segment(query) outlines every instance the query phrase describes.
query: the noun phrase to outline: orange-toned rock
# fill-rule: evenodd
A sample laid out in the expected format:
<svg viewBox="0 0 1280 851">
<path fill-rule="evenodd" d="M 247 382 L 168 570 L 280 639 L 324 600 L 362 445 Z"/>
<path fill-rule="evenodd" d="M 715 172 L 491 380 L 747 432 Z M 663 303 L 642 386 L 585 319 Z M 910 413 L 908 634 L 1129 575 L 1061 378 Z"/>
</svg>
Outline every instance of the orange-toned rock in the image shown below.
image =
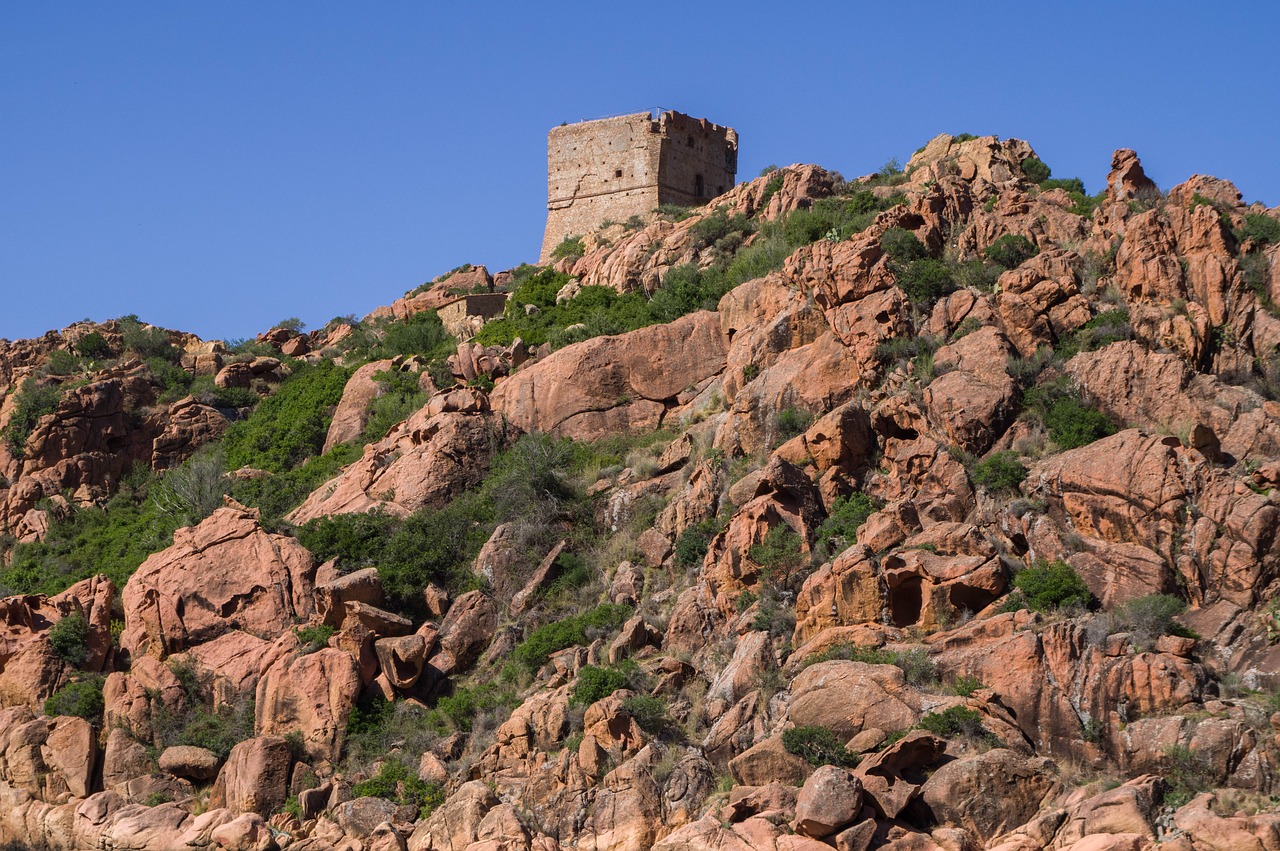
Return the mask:
<svg viewBox="0 0 1280 851">
<path fill-rule="evenodd" d="M 307 755 L 314 760 L 332 762 L 338 759 L 344 742 L 348 717 L 359 695 L 362 683 L 359 670 L 349 653 L 326 647 L 314 653 L 296 657 L 284 656 L 267 669 L 257 687 L 255 707 L 257 733 L 261 736 L 284 736 L 292 732 L 300 732 Z"/>
<path fill-rule="evenodd" d="M 233 747 L 212 789 L 209 802 L 215 807 L 227 807 L 238 812 L 252 812 L 265 816 L 275 812 L 284 802 L 287 796 L 288 775 L 291 763 L 288 745 L 282 737 L 261 737 L 247 740 Z"/>
<path fill-rule="evenodd" d="M 905 682 L 902 670 L 892 665 L 877 665 L 848 661 L 829 661 L 812 665 L 800 673 L 791 683 L 792 699 L 788 712 L 789 721 L 798 726 L 818 725 L 832 729 L 841 740 L 846 740 L 866 728 L 872 727 L 892 731 L 912 727 L 923 712 L 923 695 Z"/>
<path fill-rule="evenodd" d="M 921 799 L 939 822 L 959 825 L 986 841 L 1026 822 L 1039 811 L 1042 803 L 1055 789 L 1056 784 L 1048 770 L 1045 760 L 1030 760 L 1005 749 L 995 749 L 985 753 L 948 763 L 935 771 L 921 789 Z"/>
<path fill-rule="evenodd" d="M 847 769 L 827 765 L 818 768 L 806 781 L 796 797 L 795 814 L 795 828 L 798 834 L 818 839 L 831 836 L 856 820 L 862 808 L 862 786 L 859 778 Z"/>
<path fill-rule="evenodd" d="M 730 761 L 729 768 L 735 780 L 741 785 L 758 786 L 773 782 L 778 782 L 799 787 L 814 768 L 805 760 L 786 751 L 780 736 L 773 736 L 758 743 Z"/>
<path fill-rule="evenodd" d="M 306 617 L 312 612 L 311 585 L 314 569 L 312 557 L 294 539 L 266 532 L 258 523 L 258 512 L 228 500 L 228 504 L 194 527 L 177 530 L 174 545 L 148 558 L 128 581 L 123 594 L 126 625 L 120 644 L 133 655 L 163 656 L 212 639 L 237 628 L 269 641 L 285 630 L 295 617 Z"/>
<path fill-rule="evenodd" d="M 348 380 L 329 427 L 322 451 L 326 453 L 339 444 L 354 440 L 362 434 L 367 424 L 372 403 L 383 391 L 375 375 L 393 368 L 392 360 L 380 360 L 365 364 L 355 371 Z"/>
<path fill-rule="evenodd" d="M 521 430 L 544 432 L 590 440 L 612 431 L 654 427 L 660 423 L 665 404 L 675 399 L 683 389 L 719 372 L 724 367 L 726 346 L 716 314 L 703 311 L 686 316 L 669 324 L 652 326 L 618 336 L 597 338 L 569 346 L 525 367 L 499 385 L 491 396 L 492 408 Z"/>
<path fill-rule="evenodd" d="M 318 517 L 346 513 L 365 513 L 378 510 L 403 517 L 424 506 L 438 506 L 477 481 L 487 468 L 492 453 L 506 441 L 503 425 L 484 414 L 453 412 L 432 413 L 430 403 L 395 427 L 381 440 L 366 447 L 361 458 L 345 468 L 338 476 L 315 491 L 287 517 L 290 522 L 300 525 Z"/>
</svg>

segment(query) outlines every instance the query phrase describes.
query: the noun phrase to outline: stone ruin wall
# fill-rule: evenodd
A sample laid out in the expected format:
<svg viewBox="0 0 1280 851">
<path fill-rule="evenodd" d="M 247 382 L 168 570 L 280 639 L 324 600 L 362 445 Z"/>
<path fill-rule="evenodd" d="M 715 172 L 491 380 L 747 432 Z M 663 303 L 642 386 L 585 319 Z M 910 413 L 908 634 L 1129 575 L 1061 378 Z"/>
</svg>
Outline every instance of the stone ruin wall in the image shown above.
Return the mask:
<svg viewBox="0 0 1280 851">
<path fill-rule="evenodd" d="M 544 263 L 564 238 L 596 230 L 603 221 L 623 222 L 633 215 L 645 215 L 662 203 L 701 204 L 734 186 L 737 155 L 737 134 L 731 129 L 669 111 L 656 120 L 647 112 L 559 126 L 548 133 L 548 216 L 540 258 Z M 700 175 L 703 196 L 697 196 Z"/>
</svg>

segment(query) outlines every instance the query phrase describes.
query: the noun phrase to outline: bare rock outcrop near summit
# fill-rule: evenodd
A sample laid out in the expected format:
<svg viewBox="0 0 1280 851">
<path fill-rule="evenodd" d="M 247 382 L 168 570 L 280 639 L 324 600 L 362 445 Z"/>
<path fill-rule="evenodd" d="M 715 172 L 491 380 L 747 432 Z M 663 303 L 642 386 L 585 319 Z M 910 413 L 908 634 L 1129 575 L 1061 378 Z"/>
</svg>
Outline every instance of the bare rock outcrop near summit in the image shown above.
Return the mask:
<svg viewBox="0 0 1280 851">
<path fill-rule="evenodd" d="M 726 345 L 716 313 L 696 312 L 666 325 L 651 326 L 614 337 L 603 337 L 568 346 L 521 370 L 500 384 L 490 396 L 492 407 L 522 431 L 537 431 L 581 439 L 593 439 L 614 431 L 653 428 L 660 424 L 668 408 L 680 403 L 683 393 L 724 369 Z"/>
<path fill-rule="evenodd" d="M 313 557 L 294 539 L 266 532 L 258 522 L 258 512 L 230 501 L 198 525 L 177 531 L 173 546 L 148 558 L 131 577 L 122 594 L 126 625 L 120 644 L 133 655 L 167 656 L 237 629 L 270 641 L 287 629 L 295 617 L 307 617 L 313 609 L 312 588 L 315 567 Z"/>
</svg>

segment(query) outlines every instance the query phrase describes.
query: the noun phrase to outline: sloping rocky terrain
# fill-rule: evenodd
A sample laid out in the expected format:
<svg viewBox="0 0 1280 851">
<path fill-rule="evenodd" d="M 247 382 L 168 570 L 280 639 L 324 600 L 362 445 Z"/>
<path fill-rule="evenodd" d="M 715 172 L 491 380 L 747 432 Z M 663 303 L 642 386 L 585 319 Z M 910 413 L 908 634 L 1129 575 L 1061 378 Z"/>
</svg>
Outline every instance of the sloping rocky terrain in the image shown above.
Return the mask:
<svg viewBox="0 0 1280 851">
<path fill-rule="evenodd" d="M 454 270 L 362 320 L 346 316 L 308 334 L 289 321 L 251 341 L 207 342 L 127 317 L 0 345 L 0 531 L 4 531 L 0 639 L 0 841 L 17 848 L 602 851 L 783 849 L 1280 849 L 1280 539 L 1280 209 L 1246 204 L 1230 182 L 1200 175 L 1161 192 L 1131 150 L 1116 151 L 1105 191 L 1090 197 L 1078 181 L 1055 179 L 1025 141 L 940 135 L 898 167 L 851 181 L 810 164 L 771 171 L 697 210 L 665 210 L 568 241 L 551 267 Z M 454 293 L 509 290 L 507 314 L 458 344 L 434 314 Z"/>
</svg>

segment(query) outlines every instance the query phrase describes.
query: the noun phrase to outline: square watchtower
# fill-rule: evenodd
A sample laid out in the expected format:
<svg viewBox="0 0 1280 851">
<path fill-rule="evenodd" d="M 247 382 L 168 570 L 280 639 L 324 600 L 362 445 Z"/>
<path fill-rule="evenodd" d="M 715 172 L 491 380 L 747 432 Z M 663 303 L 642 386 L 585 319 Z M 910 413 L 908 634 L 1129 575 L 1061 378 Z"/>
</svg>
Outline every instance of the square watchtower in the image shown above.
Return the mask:
<svg viewBox="0 0 1280 851">
<path fill-rule="evenodd" d="M 644 112 L 554 127 L 548 135 L 548 215 L 540 259 L 545 262 L 564 238 L 596 230 L 604 220 L 624 221 L 633 215 L 643 215 L 661 204 L 702 205 L 733 187 L 736 175 L 738 138 L 735 130 L 673 111 Z"/>
</svg>

